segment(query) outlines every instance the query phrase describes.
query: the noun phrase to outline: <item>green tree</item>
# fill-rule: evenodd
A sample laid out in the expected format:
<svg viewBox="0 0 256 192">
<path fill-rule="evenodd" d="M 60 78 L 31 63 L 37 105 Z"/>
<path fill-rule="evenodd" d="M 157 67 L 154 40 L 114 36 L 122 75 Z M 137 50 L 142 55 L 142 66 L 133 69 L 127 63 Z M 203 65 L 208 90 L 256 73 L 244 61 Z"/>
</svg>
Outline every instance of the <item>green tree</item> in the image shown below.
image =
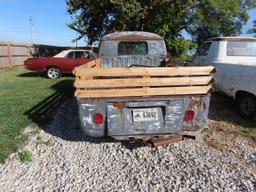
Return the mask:
<svg viewBox="0 0 256 192">
<path fill-rule="evenodd" d="M 255 34 L 254 36 L 256 37 L 256 20 L 253 22 L 254 24 L 253 28 L 248 30 L 248 33 L 253 34 Z"/>
<path fill-rule="evenodd" d="M 187 26 L 187 30 L 192 36 L 194 42 L 200 44 L 207 39 L 213 37 L 223 36 L 238 35 L 241 33 L 242 26 L 246 23 L 249 17 L 247 13 L 248 10 L 256 6 L 256 0 L 224 0 L 226 1 L 220 0 L 199 0 L 195 5 L 191 7 L 190 11 L 189 20 L 189 25 Z"/>
<path fill-rule="evenodd" d="M 180 31 L 186 26 L 185 18 L 188 13 L 188 8 L 193 4 L 194 0 L 182 0 L 184 1 L 176 0 L 171 1 L 169 0 L 96 0 L 88 0 L 84 1 L 80 0 L 67 0 L 68 11 L 73 17 L 74 21 L 68 25 L 72 29 L 78 31 L 80 35 L 78 38 L 88 37 L 87 38 L 89 44 L 100 39 L 104 35 L 111 32 L 128 30 L 135 31 L 135 30 L 153 32 L 157 33 L 166 39 L 170 38 L 174 38 L 180 35 Z"/>
<path fill-rule="evenodd" d="M 193 49 L 197 48 L 197 45 L 190 40 L 186 39 L 182 37 L 178 37 L 175 39 L 167 40 L 166 42 L 166 46 L 167 46 L 169 50 L 167 50 L 171 53 L 171 57 L 173 58 L 184 59 L 188 59 L 188 52 Z"/>
<path fill-rule="evenodd" d="M 84 1 L 80 0 L 66 0 L 68 13 L 72 15 L 73 21 L 68 26 L 72 29 L 76 30 L 79 34 L 78 40 L 85 37 L 89 45 L 97 41 L 105 34 L 116 31 L 124 31 L 128 30 L 133 31 L 137 30 L 157 33 L 163 37 L 167 43 L 167 47 L 169 51 L 177 51 L 172 55 L 185 54 L 178 50 L 186 50 L 181 47 L 181 31 L 184 30 L 191 34 L 193 41 L 199 44 L 206 39 L 217 36 L 235 35 L 240 33 L 242 26 L 248 19 L 247 10 L 256 6 L 256 0 L 167 0 L 88 0 Z"/>
</svg>

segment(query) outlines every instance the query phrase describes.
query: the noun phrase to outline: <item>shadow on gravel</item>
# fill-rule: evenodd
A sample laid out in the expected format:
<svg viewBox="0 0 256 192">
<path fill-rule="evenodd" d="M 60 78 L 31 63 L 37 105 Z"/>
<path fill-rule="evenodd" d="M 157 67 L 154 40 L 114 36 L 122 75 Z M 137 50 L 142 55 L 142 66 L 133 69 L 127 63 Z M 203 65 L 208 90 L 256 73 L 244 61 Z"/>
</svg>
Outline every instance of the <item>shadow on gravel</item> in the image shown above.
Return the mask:
<svg viewBox="0 0 256 192">
<path fill-rule="evenodd" d="M 64 140 L 78 142 L 88 142 L 97 144 L 108 143 L 120 143 L 120 141 L 115 140 L 111 137 L 101 138 L 97 138 L 89 137 L 84 134 L 80 128 L 78 110 L 76 99 L 75 100 L 74 95 L 73 80 L 64 80 L 52 86 L 51 89 L 53 89 L 57 92 L 46 98 L 36 105 L 24 113 L 31 119 L 31 120 L 46 132 L 56 137 L 60 138 Z M 134 141 L 122 141 L 121 144 L 128 149 L 131 150 L 144 146 L 142 144 Z"/>
<path fill-rule="evenodd" d="M 231 123 L 236 125 L 239 126 L 247 128 L 256 128 L 256 123 L 255 119 L 254 121 L 247 120 L 243 118 L 239 115 L 237 110 L 235 101 L 232 98 L 215 93 L 215 94 L 212 95 L 211 99 L 209 115 L 209 119 L 219 121 L 223 121 Z"/>
</svg>

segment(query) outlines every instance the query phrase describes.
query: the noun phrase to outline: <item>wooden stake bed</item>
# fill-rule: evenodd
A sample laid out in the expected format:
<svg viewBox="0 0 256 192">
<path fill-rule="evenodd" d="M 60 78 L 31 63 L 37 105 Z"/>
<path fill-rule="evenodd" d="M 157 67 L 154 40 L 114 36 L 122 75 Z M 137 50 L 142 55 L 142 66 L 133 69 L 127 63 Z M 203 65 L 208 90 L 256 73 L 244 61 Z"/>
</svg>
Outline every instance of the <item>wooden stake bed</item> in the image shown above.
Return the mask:
<svg viewBox="0 0 256 192">
<path fill-rule="evenodd" d="M 212 81 L 212 74 L 215 68 L 211 66 L 201 67 L 165 67 L 143 68 L 100 68 L 100 60 L 96 58 L 96 60 L 76 68 L 73 72 L 76 77 L 74 85 L 76 88 L 75 96 L 79 98 L 98 98 L 119 97 L 123 97 L 142 96 L 140 97 L 151 96 L 176 95 L 193 95 L 198 94 L 202 95 L 207 94 L 211 91 L 212 87 L 211 83 Z"/>
</svg>

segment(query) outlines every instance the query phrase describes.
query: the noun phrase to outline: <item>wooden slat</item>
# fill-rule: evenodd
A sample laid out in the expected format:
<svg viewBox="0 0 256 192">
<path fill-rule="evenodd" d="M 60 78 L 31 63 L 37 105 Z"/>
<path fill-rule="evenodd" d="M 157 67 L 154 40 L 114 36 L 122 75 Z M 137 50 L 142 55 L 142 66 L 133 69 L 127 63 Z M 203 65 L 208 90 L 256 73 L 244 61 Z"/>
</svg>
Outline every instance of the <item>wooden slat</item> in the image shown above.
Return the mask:
<svg viewBox="0 0 256 192">
<path fill-rule="evenodd" d="M 146 79 L 144 78 L 116 79 L 102 79 L 82 80 L 76 80 L 74 84 L 75 88 L 99 88 L 110 87 L 108 88 L 115 87 L 132 87 L 139 86 L 137 87 L 150 86 L 183 86 L 188 85 L 186 86 L 197 85 L 207 85 L 211 82 L 212 78 L 211 76 L 204 76 L 200 77 L 183 77 L 163 78 L 150 78 Z"/>
<path fill-rule="evenodd" d="M 75 96 L 79 98 L 81 97 L 86 98 L 94 98 L 115 97 L 119 97 L 140 96 L 152 96 L 173 95 L 180 95 L 201 94 L 208 94 L 212 87 L 213 86 L 209 85 L 207 86 L 181 87 L 161 88 L 152 88 L 142 89 L 138 88 L 132 89 L 118 89 L 112 90 L 114 89 L 106 90 L 78 90 L 75 92 Z"/>
<path fill-rule="evenodd" d="M 100 59 L 96 59 L 95 62 L 96 66 L 94 67 L 99 68 L 100 68 L 101 63 Z"/>
<path fill-rule="evenodd" d="M 76 67 L 75 68 L 73 71 L 74 72 L 72 73 L 76 75 L 77 71 L 82 71 L 80 70 L 96 67 L 98 64 L 99 66 L 100 59 L 97 59 L 93 60 L 83 65 Z"/>
<path fill-rule="evenodd" d="M 214 68 L 215 67 L 209 66 L 206 66 L 202 67 L 176 67 L 166 68 L 162 67 L 150 68 L 105 68 L 107 69 L 101 68 L 93 68 L 82 70 L 76 70 L 76 76 L 105 76 L 109 77 L 118 76 L 189 76 L 204 75 L 208 75 L 213 72 Z"/>
</svg>

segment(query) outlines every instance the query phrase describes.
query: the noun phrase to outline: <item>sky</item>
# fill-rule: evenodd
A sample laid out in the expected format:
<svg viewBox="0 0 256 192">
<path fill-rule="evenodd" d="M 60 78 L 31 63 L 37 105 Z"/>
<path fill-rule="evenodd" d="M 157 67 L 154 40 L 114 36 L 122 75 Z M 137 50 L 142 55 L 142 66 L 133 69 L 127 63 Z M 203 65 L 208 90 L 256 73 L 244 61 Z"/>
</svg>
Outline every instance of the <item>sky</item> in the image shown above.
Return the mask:
<svg viewBox="0 0 256 192">
<path fill-rule="evenodd" d="M 67 23 L 69 23 L 72 21 L 71 17 L 67 12 L 65 0 L 0 0 L 0 41 L 8 41 L 30 43 L 32 42 L 30 34 L 29 25 L 29 16 L 31 16 L 33 25 L 32 29 L 33 33 L 33 43 L 34 43 L 63 46 L 75 46 L 75 43 L 71 41 L 76 38 L 76 32 L 67 27 Z M 243 29 L 244 34 L 249 28 L 253 27 L 253 22 L 256 18 L 256 9 L 254 9 L 249 11 L 250 20 L 246 24 Z M 84 46 L 86 45 L 84 41 L 78 41 L 78 46 Z M 241 36 L 247 36 L 249 35 L 243 34 Z"/>
</svg>

